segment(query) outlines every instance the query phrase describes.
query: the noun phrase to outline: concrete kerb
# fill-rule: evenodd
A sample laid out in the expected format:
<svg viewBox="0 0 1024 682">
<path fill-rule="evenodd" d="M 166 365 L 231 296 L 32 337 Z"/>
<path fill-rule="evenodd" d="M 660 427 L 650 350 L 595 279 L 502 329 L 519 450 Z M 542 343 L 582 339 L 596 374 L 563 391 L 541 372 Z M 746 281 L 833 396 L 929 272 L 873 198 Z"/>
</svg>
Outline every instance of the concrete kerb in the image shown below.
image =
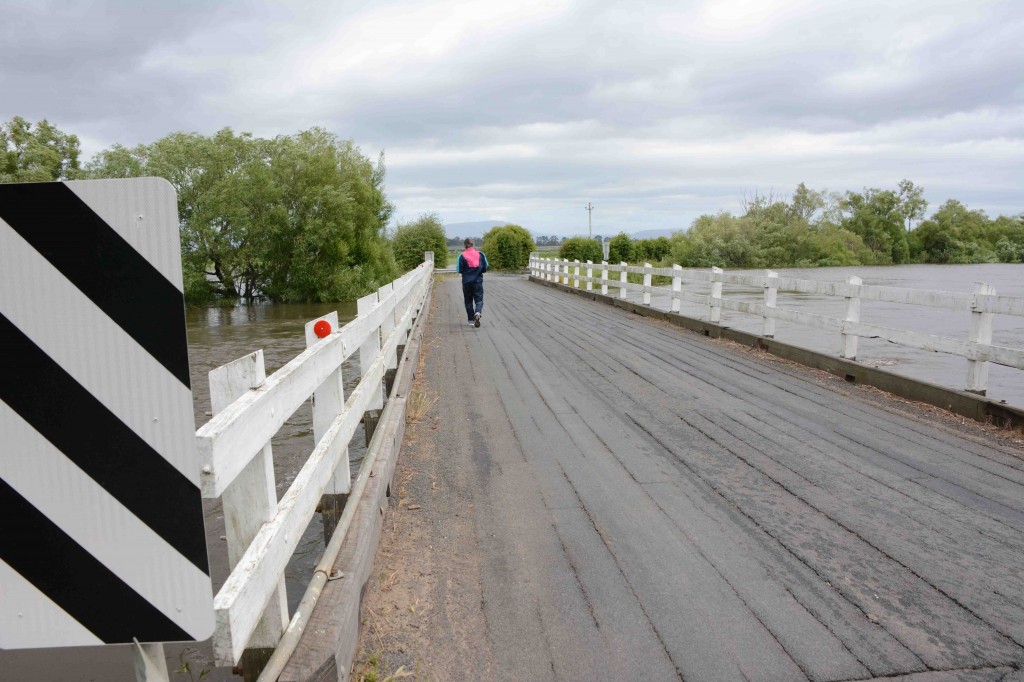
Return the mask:
<svg viewBox="0 0 1024 682">
<path fill-rule="evenodd" d="M 326 583 L 298 646 L 279 678 L 279 682 L 312 682 L 343 681 L 349 679 L 358 644 L 362 602 L 381 534 L 386 500 L 404 436 L 408 396 L 418 363 L 422 337 L 432 295 L 431 285 L 397 368 L 393 389 L 378 423 L 375 438 L 378 457 L 354 516 L 352 526 L 333 567 L 344 576 Z"/>
<path fill-rule="evenodd" d="M 529 276 L 530 281 L 569 292 L 596 301 L 611 305 L 647 317 L 663 320 L 711 338 L 722 338 L 763 350 L 775 356 L 842 377 L 851 383 L 870 385 L 897 396 L 938 407 L 980 422 L 1024 429 L 1024 410 L 1003 404 L 990 398 L 899 375 L 892 372 L 835 356 L 828 355 L 706 321 L 652 308 L 591 290 L 579 289 Z"/>
</svg>

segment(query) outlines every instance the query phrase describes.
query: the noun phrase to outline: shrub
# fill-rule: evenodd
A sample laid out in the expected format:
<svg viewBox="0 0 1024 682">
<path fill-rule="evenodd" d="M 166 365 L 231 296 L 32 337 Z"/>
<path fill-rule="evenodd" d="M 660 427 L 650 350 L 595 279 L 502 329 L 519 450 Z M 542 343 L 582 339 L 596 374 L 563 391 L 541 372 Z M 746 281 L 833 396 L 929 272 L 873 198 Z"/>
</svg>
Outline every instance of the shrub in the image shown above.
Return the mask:
<svg viewBox="0 0 1024 682">
<path fill-rule="evenodd" d="M 640 240 L 635 243 L 635 250 L 634 257 L 638 260 L 643 260 L 657 262 L 665 259 L 672 250 L 672 246 L 667 237 L 660 237 L 655 239 L 646 239 Z"/>
<path fill-rule="evenodd" d="M 633 262 L 636 257 L 634 244 L 632 238 L 625 233 L 620 233 L 611 239 L 609 243 L 609 262 L 613 263 L 626 262 Z"/>
<path fill-rule="evenodd" d="M 1008 263 L 1024 262 L 1024 244 L 1016 244 L 1007 237 L 1003 237 L 996 243 L 995 248 L 997 256 L 1001 262 Z"/>
<path fill-rule="evenodd" d="M 603 260 L 603 252 L 601 243 L 598 240 L 579 237 L 573 237 L 562 243 L 559 253 L 559 257 L 563 259 L 574 260 L 600 262 Z"/>
<path fill-rule="evenodd" d="M 509 224 L 502 226 L 494 227 L 485 234 L 482 241 L 481 250 L 486 254 L 490 267 L 501 270 L 521 269 L 526 267 L 529 262 L 529 254 L 537 248 L 528 230 L 518 225 Z"/>
<path fill-rule="evenodd" d="M 442 223 L 436 214 L 424 214 L 414 222 L 398 224 L 393 240 L 393 251 L 398 265 L 404 272 L 413 269 L 423 261 L 424 252 L 433 250 L 435 258 L 435 266 L 441 268 L 446 267 L 448 256 L 445 231 Z"/>
</svg>

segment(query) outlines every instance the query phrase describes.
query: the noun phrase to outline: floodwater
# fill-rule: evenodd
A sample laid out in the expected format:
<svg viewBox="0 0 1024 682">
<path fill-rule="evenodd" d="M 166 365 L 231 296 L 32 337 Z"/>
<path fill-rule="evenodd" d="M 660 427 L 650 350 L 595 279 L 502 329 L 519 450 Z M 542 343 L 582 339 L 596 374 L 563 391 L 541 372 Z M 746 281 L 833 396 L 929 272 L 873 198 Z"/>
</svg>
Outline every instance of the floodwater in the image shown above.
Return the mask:
<svg viewBox="0 0 1024 682">
<path fill-rule="evenodd" d="M 998 295 L 1024 297 L 1024 264 L 979 264 L 975 265 L 916 265 L 798 269 L 780 269 L 780 275 L 794 278 L 845 282 L 849 275 L 861 276 L 864 284 L 953 292 L 973 292 L 976 281 L 993 285 Z M 858 361 L 918 379 L 957 389 L 964 389 L 968 362 L 962 357 L 907 348 L 878 339 L 861 338 L 858 342 Z M 971 323 L 971 313 L 963 311 L 864 300 L 861 304 L 861 322 L 957 339 L 967 339 Z M 839 334 L 777 321 L 775 338 L 780 341 L 839 356 L 843 343 Z M 991 363 L 987 397 L 1018 407 L 1024 407 L 1024 372 Z M 777 306 L 842 319 L 845 315 L 845 300 L 841 298 L 779 291 Z M 993 345 L 1024 349 L 1024 317 L 994 315 Z M 761 317 L 722 310 L 722 324 L 759 335 L 762 330 Z M 724 285 L 722 296 L 761 302 L 763 291 Z M 707 307 L 684 303 L 681 312 L 685 315 L 707 319 Z M 705 295 L 708 291 L 708 284 L 687 285 L 683 287 Z M 764 274 L 763 270 L 742 270 L 746 274 Z"/>
</svg>

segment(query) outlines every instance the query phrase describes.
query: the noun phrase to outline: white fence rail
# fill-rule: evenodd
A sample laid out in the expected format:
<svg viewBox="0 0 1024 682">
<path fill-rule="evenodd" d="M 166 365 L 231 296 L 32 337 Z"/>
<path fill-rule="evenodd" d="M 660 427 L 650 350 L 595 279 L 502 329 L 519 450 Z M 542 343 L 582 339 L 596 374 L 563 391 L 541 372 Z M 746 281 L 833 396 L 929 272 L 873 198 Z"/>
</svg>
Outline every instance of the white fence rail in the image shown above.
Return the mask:
<svg viewBox="0 0 1024 682">
<path fill-rule="evenodd" d="M 210 372 L 210 383 L 213 418 L 195 432 L 202 463 L 203 497 L 222 499 L 231 573 L 215 598 L 216 628 L 213 640 L 216 664 L 237 666 L 246 650 L 274 649 L 289 621 L 283 576 L 286 565 L 323 497 L 350 492 L 348 446 L 365 412 L 384 406 L 382 383 L 387 370 L 397 367 L 397 350 L 406 342 L 413 323 L 425 303 L 433 268 L 433 256 L 428 252 L 425 263 L 358 302 L 357 318 L 339 329 L 336 312 L 306 324 L 307 349 L 269 377 L 265 376 L 262 351 L 258 351 Z M 313 397 L 314 449 L 279 503 L 276 495 L 270 441 L 287 419 L 309 398 Z M 345 397 L 341 375 L 341 364 L 358 351 L 362 378 L 349 396 Z"/>
<path fill-rule="evenodd" d="M 600 283 L 602 294 L 607 295 L 609 288 L 617 288 L 619 297 L 625 299 L 629 291 L 642 292 L 644 305 L 650 305 L 652 292 L 668 293 L 671 312 L 679 312 L 681 300 L 707 307 L 707 320 L 718 324 L 722 309 L 760 316 L 763 320 L 763 337 L 774 337 L 776 320 L 838 333 L 843 341 L 842 358 L 856 359 L 858 338 L 878 338 L 907 347 L 962 356 L 968 361 L 965 390 L 984 395 L 987 387 L 989 362 L 1024 370 L 1024 350 L 992 344 L 993 315 L 1024 316 L 1024 298 L 1001 296 L 988 284 L 977 284 L 974 293 L 944 292 L 862 284 L 860 278 L 851 276 L 846 283 L 783 277 L 769 270 L 762 275 L 724 273 L 719 267 L 708 270 L 684 269 L 677 265 L 666 268 L 654 267 L 650 264 L 636 265 L 585 262 L 586 275 L 580 275 L 581 262 L 543 258 L 535 252 L 529 262 L 529 273 L 537 278 L 562 284 L 579 288 L 581 281 L 589 288 Z M 970 312 L 971 330 L 968 339 L 952 338 L 864 323 L 860 321 L 860 303 L 865 300 L 888 302 Z M 846 311 L 843 319 L 778 307 L 778 293 L 783 291 L 838 297 L 846 299 Z M 722 284 L 763 289 L 763 302 L 731 300 L 722 296 Z M 682 290 L 682 283 L 708 284 L 710 294 Z M 653 276 L 671 278 L 671 289 L 651 285 Z M 642 275 L 643 284 L 626 281 L 629 273 Z M 609 278 L 609 273 L 620 273 L 617 280 Z"/>
</svg>

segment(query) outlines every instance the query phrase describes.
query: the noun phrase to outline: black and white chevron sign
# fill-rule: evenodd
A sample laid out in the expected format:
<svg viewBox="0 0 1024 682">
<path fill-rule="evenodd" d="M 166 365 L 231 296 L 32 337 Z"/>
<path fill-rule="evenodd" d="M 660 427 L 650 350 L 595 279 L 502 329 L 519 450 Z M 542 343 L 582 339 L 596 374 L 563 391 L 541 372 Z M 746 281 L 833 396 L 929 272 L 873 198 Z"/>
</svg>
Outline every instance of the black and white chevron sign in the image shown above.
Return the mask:
<svg viewBox="0 0 1024 682">
<path fill-rule="evenodd" d="M 0 648 L 8 649 L 125 643 L 202 640 L 213 632 L 213 611 L 196 452 L 184 314 L 175 190 L 164 179 L 144 178 L 72 182 L 0 185 L 0 597 Z"/>
</svg>

